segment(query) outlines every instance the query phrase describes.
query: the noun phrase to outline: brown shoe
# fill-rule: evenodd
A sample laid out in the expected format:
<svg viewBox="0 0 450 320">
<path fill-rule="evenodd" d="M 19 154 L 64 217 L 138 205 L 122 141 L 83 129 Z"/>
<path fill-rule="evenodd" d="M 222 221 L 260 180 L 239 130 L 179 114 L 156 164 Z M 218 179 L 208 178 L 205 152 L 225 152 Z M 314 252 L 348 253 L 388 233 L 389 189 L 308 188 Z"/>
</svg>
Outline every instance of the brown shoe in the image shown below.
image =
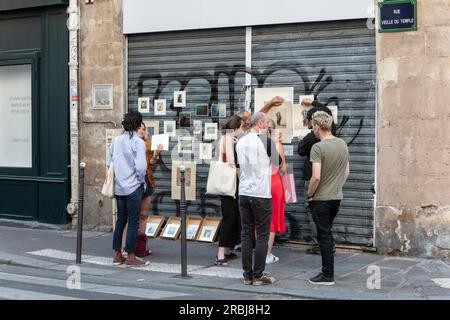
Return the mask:
<svg viewBox="0 0 450 320">
<path fill-rule="evenodd" d="M 113 265 L 116 266 L 122 265 L 122 264 L 126 262 L 126 257 L 125 259 L 122 255 L 121 257 L 114 257 L 113 261 Z"/>
<path fill-rule="evenodd" d="M 263 276 L 259 278 L 255 278 L 253 281 L 253 285 L 256 286 L 272 284 L 277 280 L 273 277 L 270 277 L 266 275 L 263 275 Z"/>
<path fill-rule="evenodd" d="M 150 264 L 148 261 L 146 261 L 139 259 L 135 258 L 137 259 L 127 259 L 126 262 L 126 266 L 129 267 L 141 267 L 146 266 Z"/>
<path fill-rule="evenodd" d="M 251 279 L 244 279 L 244 285 L 252 285 L 253 284 L 253 280 Z"/>
</svg>

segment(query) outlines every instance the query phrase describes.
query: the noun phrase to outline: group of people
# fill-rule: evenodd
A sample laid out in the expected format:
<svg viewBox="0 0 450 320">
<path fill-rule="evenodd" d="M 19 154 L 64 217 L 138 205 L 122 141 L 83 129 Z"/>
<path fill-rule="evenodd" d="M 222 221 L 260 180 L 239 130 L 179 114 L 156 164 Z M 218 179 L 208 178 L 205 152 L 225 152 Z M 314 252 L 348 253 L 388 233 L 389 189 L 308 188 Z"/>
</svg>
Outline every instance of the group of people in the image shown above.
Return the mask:
<svg viewBox="0 0 450 320">
<path fill-rule="evenodd" d="M 287 166 L 280 133 L 276 129 L 276 123 L 267 117 L 267 111 L 284 103 L 284 98 L 274 96 L 260 111 L 251 115 L 247 110 L 231 116 L 223 127 L 225 133 L 217 143 L 215 155 L 217 159 L 236 166 L 237 180 L 235 197 L 229 196 L 221 196 L 222 222 L 220 227 L 218 249 L 215 264 L 219 266 L 227 266 L 230 259 L 238 256 L 232 251 L 241 249 L 244 285 L 262 285 L 275 283 L 276 279 L 264 273 L 266 264 L 276 262 L 280 259 L 271 252 L 276 233 L 286 232 L 284 211 L 285 207 L 285 194 L 281 177 L 287 170 Z M 330 109 L 318 102 L 305 99 L 302 104 L 313 107 L 307 113 L 308 126 L 310 133 L 301 139 L 298 148 L 299 155 L 306 157 L 303 169 L 303 176 L 308 204 L 311 212 L 313 237 L 316 244 L 309 252 L 322 254 L 322 272 L 308 281 L 314 284 L 334 284 L 334 243 L 331 228 L 343 197 L 342 188 L 349 174 L 349 155 L 346 143 L 334 135 L 336 130 Z M 155 187 L 152 170 L 162 150 L 160 145 L 153 153 L 140 112 L 131 112 L 126 114 L 122 123 L 125 132 L 111 144 L 108 166 L 113 160 L 115 175 L 115 192 L 117 201 L 118 217 L 113 237 L 114 265 L 142 266 L 148 263 L 138 258 L 152 253 L 147 247 L 147 239 L 145 233 L 146 215 L 151 203 L 151 195 Z M 128 229 L 124 237 L 124 230 L 128 221 Z M 125 247 L 121 240 L 126 237 Z"/>
<path fill-rule="evenodd" d="M 252 115 L 247 110 L 230 117 L 224 128 L 229 131 L 221 139 L 216 150 L 217 158 L 225 156 L 225 161 L 239 168 L 237 172 L 239 182 L 236 191 L 236 197 L 221 197 L 223 218 L 222 226 L 219 236 L 219 248 L 215 265 L 228 265 L 229 251 L 238 241 L 235 230 L 241 227 L 241 244 L 244 285 L 264 285 L 273 283 L 277 280 L 264 272 L 266 264 L 280 260 L 271 252 L 276 233 L 286 231 L 284 215 L 285 199 L 283 186 L 280 175 L 286 172 L 286 161 L 280 135 L 276 130 L 276 123 L 265 114 L 272 108 L 282 104 L 284 100 L 279 97 L 275 97 L 258 112 Z M 349 155 L 346 143 L 335 136 L 336 129 L 331 112 L 326 106 L 316 101 L 305 99 L 302 104 L 313 107 L 307 112 L 307 122 L 310 133 L 301 139 L 298 149 L 299 155 L 306 157 L 303 172 L 307 200 L 311 212 L 313 237 L 316 245 L 307 252 L 322 254 L 322 272 L 308 281 L 313 284 L 334 285 L 334 243 L 331 228 L 343 197 L 342 188 L 349 174 Z"/>
</svg>

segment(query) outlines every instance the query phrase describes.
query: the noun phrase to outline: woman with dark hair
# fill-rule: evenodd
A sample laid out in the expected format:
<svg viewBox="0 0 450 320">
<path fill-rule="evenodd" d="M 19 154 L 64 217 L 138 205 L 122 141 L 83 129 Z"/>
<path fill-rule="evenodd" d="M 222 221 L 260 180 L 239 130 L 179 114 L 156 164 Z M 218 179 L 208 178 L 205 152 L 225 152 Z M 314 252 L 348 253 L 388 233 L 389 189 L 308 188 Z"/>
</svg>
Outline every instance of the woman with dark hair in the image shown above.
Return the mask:
<svg viewBox="0 0 450 320">
<path fill-rule="evenodd" d="M 238 202 L 238 183 L 236 183 L 236 193 L 235 198 L 228 196 L 220 196 L 222 213 L 223 218 L 221 224 L 219 234 L 219 245 L 218 252 L 215 263 L 218 266 L 228 266 L 228 259 L 236 256 L 237 255 L 229 251 L 236 247 L 236 245 L 240 244 L 240 235 L 241 231 L 239 207 Z M 236 115 L 231 116 L 223 127 L 225 134 L 219 141 L 216 147 L 216 158 L 219 160 L 238 167 L 235 146 L 236 148 L 237 138 L 236 136 L 242 124 L 242 119 Z"/>
<path fill-rule="evenodd" d="M 112 161 L 114 165 L 115 183 L 115 193 L 117 204 L 117 219 L 113 239 L 113 246 L 114 254 L 113 265 L 119 265 L 124 263 L 128 266 L 142 266 L 149 263 L 135 257 L 136 241 L 139 224 L 140 207 L 143 195 L 145 191 L 145 176 L 147 168 L 146 155 L 146 149 L 144 141 L 139 137 L 138 132 L 142 122 L 142 115 L 136 111 L 131 111 L 125 115 L 122 124 L 124 130 L 123 134 L 114 140 L 110 148 L 108 163 L 108 168 Z M 128 221 L 128 225 L 126 239 L 126 250 L 128 254 L 126 259 L 121 252 L 123 232 Z"/>
</svg>

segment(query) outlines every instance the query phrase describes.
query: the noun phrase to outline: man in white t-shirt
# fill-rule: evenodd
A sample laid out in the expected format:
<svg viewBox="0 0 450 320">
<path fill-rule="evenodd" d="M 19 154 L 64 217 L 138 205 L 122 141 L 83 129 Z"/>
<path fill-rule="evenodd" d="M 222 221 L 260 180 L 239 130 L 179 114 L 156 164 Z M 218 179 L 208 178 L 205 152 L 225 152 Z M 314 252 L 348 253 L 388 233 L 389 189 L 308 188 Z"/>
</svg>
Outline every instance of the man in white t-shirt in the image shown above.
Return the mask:
<svg viewBox="0 0 450 320">
<path fill-rule="evenodd" d="M 270 233 L 270 227 L 272 212 L 271 177 L 271 165 L 279 166 L 281 162 L 279 154 L 277 153 L 276 146 L 273 140 L 269 139 L 266 134 L 268 123 L 268 118 L 265 113 L 259 112 L 253 115 L 250 122 L 251 128 L 250 132 L 239 140 L 236 147 L 236 151 L 240 168 L 239 195 L 239 204 L 241 216 L 242 226 L 241 242 L 242 246 L 242 259 L 244 280 L 244 284 L 251 285 L 260 285 L 271 284 L 276 281 L 274 277 L 269 277 L 263 274 L 268 246 L 268 241 Z M 256 232 L 256 240 L 254 262 L 253 266 L 253 256 L 252 251 L 255 240 L 255 230 Z"/>
</svg>

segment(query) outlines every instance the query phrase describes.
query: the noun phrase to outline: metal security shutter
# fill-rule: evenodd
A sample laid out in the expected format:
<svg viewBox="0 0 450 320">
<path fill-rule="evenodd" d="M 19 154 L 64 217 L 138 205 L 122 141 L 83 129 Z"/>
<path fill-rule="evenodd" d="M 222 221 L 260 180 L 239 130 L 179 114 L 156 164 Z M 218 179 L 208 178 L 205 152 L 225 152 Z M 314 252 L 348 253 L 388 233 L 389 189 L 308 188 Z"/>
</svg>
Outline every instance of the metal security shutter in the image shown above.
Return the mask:
<svg viewBox="0 0 450 320">
<path fill-rule="evenodd" d="M 219 127 L 227 118 L 195 117 L 195 105 L 199 103 L 225 103 L 227 107 L 227 116 L 235 113 L 239 107 L 243 108 L 245 96 L 243 89 L 245 78 L 244 70 L 245 58 L 245 28 L 225 29 L 173 32 L 136 35 L 130 35 L 128 39 L 128 96 L 129 110 L 137 110 L 138 97 L 150 97 L 151 105 L 154 99 L 167 99 L 167 116 L 153 116 L 153 105 L 150 114 L 144 114 L 144 119 L 159 120 L 161 134 L 164 120 L 176 120 L 178 129 L 178 115 L 180 111 L 191 111 L 191 126 L 194 120 L 200 120 L 204 122 L 219 122 Z M 179 211 L 178 203 L 171 199 L 171 152 L 164 152 L 157 168 L 154 172 L 156 187 L 153 204 L 153 214 L 168 216 L 177 215 Z M 209 165 L 200 161 L 197 165 L 197 186 L 196 201 L 188 202 L 187 213 L 191 215 L 212 216 L 221 216 L 220 201 L 218 197 L 205 195 Z M 173 91 L 186 90 L 187 94 L 187 108 L 173 108 Z M 171 139 L 170 150 L 176 147 L 177 141 Z M 192 127 L 187 130 L 192 135 Z M 197 141 L 201 142 L 200 136 Z"/>
<path fill-rule="evenodd" d="M 253 27 L 252 52 L 253 87 L 271 87 L 294 86 L 294 103 L 298 103 L 299 95 L 308 94 L 316 94 L 319 101 L 331 105 L 338 105 L 338 136 L 345 140 L 349 146 L 351 173 L 344 190 L 344 198 L 333 228 L 337 242 L 371 246 L 373 239 L 373 217 L 374 199 L 373 190 L 375 162 L 376 68 L 375 31 L 367 28 L 365 20 L 330 22 Z M 309 211 L 305 203 L 304 187 L 301 179 L 303 160 L 297 153 L 298 138 L 292 142 L 294 146 L 294 156 L 287 159 L 293 164 L 296 177 L 297 194 L 301 204 L 286 206 L 286 215 L 288 226 L 287 239 L 308 239 L 310 232 L 308 215 Z"/>
</svg>

